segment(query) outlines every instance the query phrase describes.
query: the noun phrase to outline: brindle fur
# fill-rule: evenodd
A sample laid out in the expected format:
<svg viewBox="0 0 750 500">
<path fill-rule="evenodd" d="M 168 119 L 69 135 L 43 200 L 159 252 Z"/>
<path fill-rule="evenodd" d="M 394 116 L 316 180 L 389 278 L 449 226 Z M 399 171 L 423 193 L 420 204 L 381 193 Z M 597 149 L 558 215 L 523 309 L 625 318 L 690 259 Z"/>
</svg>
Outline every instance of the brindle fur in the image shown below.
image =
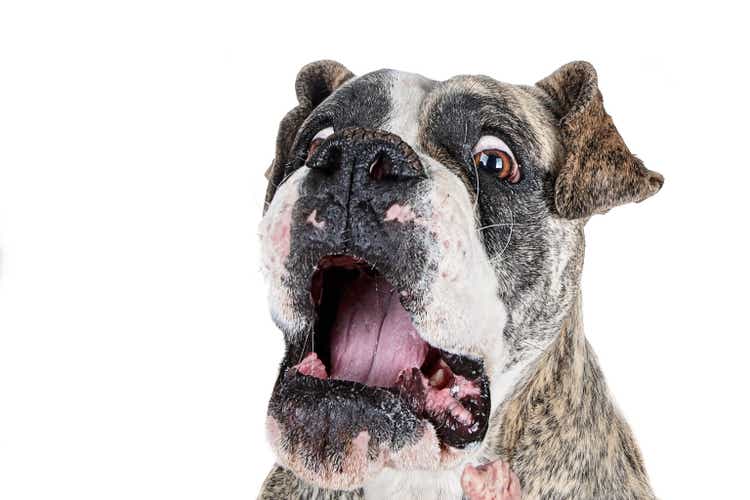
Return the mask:
<svg viewBox="0 0 750 500">
<path fill-rule="evenodd" d="M 262 485 L 258 500 L 272 500 L 289 499 L 312 500 L 352 500 L 363 499 L 364 495 L 361 489 L 353 491 L 342 491 L 322 490 L 306 484 L 300 480 L 291 472 L 278 466 L 274 466 Z"/>
<path fill-rule="evenodd" d="M 573 219 L 587 217 L 595 213 L 603 213 L 615 206 L 630 202 L 640 202 L 657 192 L 663 186 L 663 178 L 660 174 L 647 170 L 639 159 L 632 155 L 617 130 L 611 118 L 604 109 L 602 97 L 597 84 L 597 76 L 592 66 L 584 61 L 568 65 L 536 84 L 549 93 L 562 116 L 560 127 L 567 154 L 565 164 L 557 178 L 555 186 L 555 201 L 558 212 L 565 217 Z"/>
<path fill-rule="evenodd" d="M 628 426 L 613 404 L 595 355 L 583 334 L 579 297 L 563 324 L 559 337 L 543 355 L 530 379 L 499 411 L 501 416 L 488 437 L 488 444 L 494 455 L 508 462 L 522 480 L 524 498 L 575 499 L 644 499 L 653 498 L 641 455 Z"/>
</svg>

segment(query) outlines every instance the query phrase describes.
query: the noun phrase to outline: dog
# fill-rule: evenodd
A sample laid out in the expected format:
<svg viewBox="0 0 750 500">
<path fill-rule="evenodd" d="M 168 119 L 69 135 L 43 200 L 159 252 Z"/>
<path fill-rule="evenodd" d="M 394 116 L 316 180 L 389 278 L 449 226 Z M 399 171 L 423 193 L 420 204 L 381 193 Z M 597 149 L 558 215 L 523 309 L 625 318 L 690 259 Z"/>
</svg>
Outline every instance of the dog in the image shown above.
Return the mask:
<svg viewBox="0 0 750 500">
<path fill-rule="evenodd" d="M 391 498 L 460 499 L 500 498 L 611 499 L 654 498 L 641 455 L 629 428 L 611 400 L 594 353 L 582 333 L 580 282 L 584 250 L 584 226 L 590 217 L 627 202 L 640 202 L 660 190 L 664 179 L 631 154 L 604 108 L 594 68 L 587 62 L 570 62 L 534 85 L 510 85 L 485 76 L 458 76 L 442 82 L 390 69 L 357 76 L 335 61 L 318 61 L 301 68 L 295 86 L 298 103 L 281 121 L 259 234 L 272 318 L 285 337 L 286 352 L 268 405 L 267 434 L 278 461 L 266 479 L 258 498 Z"/>
</svg>

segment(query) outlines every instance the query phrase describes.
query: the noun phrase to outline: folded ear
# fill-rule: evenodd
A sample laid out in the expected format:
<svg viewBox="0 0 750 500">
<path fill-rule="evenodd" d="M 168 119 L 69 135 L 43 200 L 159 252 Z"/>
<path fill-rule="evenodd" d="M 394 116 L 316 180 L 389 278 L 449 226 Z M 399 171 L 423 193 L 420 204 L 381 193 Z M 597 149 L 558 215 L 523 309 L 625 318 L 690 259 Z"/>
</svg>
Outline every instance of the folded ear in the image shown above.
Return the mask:
<svg viewBox="0 0 750 500">
<path fill-rule="evenodd" d="M 587 217 L 596 213 L 603 213 L 616 206 L 629 202 L 639 202 L 656 193 L 663 186 L 663 176 L 645 168 L 640 160 L 631 154 L 604 108 L 601 93 L 598 88 L 596 72 L 591 64 L 579 61 L 565 65 L 549 76 L 537 83 L 550 97 L 560 120 L 559 124 L 565 152 L 565 161 L 559 172 L 555 186 L 555 204 L 560 215 L 571 219 Z"/>
<path fill-rule="evenodd" d="M 277 188 L 283 178 L 285 167 L 289 160 L 290 151 L 299 128 L 312 111 L 316 107 L 340 86 L 354 76 L 347 68 L 337 62 L 329 60 L 322 60 L 305 65 L 297 74 L 295 85 L 295 89 L 298 101 L 298 105 L 286 114 L 280 124 L 276 144 L 276 155 L 265 175 L 269 182 L 266 193 L 266 207 L 270 202 Z"/>
</svg>

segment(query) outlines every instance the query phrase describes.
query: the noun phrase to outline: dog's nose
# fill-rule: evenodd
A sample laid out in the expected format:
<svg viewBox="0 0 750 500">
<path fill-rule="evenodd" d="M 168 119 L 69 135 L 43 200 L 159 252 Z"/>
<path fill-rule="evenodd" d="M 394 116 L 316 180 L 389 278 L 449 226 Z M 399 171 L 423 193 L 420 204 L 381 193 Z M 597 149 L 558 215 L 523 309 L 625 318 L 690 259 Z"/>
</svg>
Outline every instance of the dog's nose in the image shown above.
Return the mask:
<svg viewBox="0 0 750 500">
<path fill-rule="evenodd" d="M 418 156 L 409 144 L 396 135 L 386 131 L 358 127 L 345 129 L 330 136 L 320 145 L 307 163 L 308 167 L 314 171 L 325 171 L 330 172 L 342 169 L 352 169 L 361 174 L 365 169 L 370 179 L 376 181 L 409 179 L 426 177 L 425 170 Z"/>
</svg>

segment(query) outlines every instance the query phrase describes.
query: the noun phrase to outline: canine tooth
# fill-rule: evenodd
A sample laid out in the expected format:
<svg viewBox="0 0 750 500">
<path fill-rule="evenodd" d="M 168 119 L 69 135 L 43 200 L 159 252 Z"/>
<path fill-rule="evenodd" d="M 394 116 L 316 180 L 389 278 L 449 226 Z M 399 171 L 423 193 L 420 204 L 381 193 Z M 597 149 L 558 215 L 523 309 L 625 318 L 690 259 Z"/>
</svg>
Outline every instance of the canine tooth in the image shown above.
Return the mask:
<svg viewBox="0 0 750 500">
<path fill-rule="evenodd" d="M 438 368 L 432 375 L 429 380 L 431 386 L 440 388 L 445 386 L 448 383 L 449 375 L 444 368 Z"/>
</svg>

